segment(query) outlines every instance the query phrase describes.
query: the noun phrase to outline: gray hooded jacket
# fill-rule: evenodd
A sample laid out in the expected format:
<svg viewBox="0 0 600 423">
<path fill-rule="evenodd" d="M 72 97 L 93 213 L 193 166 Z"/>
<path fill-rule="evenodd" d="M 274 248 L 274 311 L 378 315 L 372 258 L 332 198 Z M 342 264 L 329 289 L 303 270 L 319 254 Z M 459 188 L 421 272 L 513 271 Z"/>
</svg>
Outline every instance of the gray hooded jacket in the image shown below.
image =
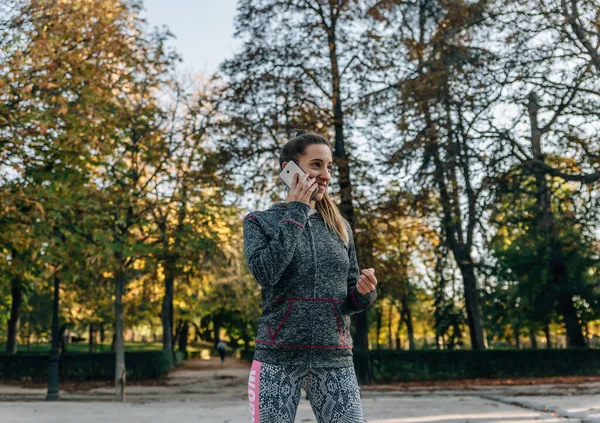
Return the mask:
<svg viewBox="0 0 600 423">
<path fill-rule="evenodd" d="M 376 290 L 364 296 L 355 288 L 360 275 L 356 257 L 353 235 L 348 226 L 350 241 L 347 248 L 337 234 L 328 229 L 319 212 L 309 216 L 310 207 L 305 203 L 294 201 L 289 203 L 281 202 L 264 211 L 255 211 L 246 215 L 243 222 L 244 238 L 244 252 L 249 268 L 262 290 L 262 314 L 259 320 L 254 359 L 266 363 L 284 365 L 302 365 L 310 367 L 352 367 L 352 340 L 350 334 L 350 314 L 365 311 L 376 299 Z"/>
</svg>

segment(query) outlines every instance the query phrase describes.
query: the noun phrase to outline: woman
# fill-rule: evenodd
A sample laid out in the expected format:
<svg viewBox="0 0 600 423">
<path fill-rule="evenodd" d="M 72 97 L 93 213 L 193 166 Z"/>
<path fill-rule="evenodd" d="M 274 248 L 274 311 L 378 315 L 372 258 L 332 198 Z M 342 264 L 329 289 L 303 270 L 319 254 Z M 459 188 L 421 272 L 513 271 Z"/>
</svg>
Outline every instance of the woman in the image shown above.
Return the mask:
<svg viewBox="0 0 600 423">
<path fill-rule="evenodd" d="M 326 139 L 314 133 L 300 133 L 282 147 L 280 162 L 282 170 L 291 159 L 306 173 L 302 176 L 295 175 L 285 202 L 276 203 L 267 210 L 251 212 L 244 219 L 244 251 L 249 268 L 261 288 L 263 310 L 258 325 L 255 353 L 248 384 L 250 409 L 253 422 L 293 423 L 300 397 L 300 387 L 304 388 L 319 423 L 350 422 L 364 422 L 359 390 L 352 359 L 352 340 L 350 334 L 350 315 L 366 310 L 375 300 L 377 280 L 371 268 L 359 272 L 351 228 L 326 192 L 331 179 L 332 147 Z"/>
</svg>

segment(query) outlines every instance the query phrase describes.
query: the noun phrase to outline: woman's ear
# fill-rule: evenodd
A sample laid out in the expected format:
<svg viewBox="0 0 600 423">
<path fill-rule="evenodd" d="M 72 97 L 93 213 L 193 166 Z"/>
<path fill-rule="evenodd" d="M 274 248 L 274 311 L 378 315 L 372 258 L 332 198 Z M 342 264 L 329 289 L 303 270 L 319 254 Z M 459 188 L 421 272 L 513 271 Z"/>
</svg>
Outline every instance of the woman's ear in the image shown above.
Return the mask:
<svg viewBox="0 0 600 423">
<path fill-rule="evenodd" d="M 283 170 L 287 164 L 288 162 L 286 161 L 284 162 L 283 162 L 281 166 L 281 170 Z"/>
</svg>

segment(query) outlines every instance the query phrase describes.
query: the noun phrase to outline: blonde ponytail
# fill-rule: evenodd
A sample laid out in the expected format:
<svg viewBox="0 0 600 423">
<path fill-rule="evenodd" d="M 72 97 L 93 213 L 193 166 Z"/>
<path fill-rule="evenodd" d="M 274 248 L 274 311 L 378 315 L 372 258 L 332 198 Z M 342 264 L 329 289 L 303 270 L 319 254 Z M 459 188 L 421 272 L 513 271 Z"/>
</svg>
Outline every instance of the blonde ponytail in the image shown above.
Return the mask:
<svg viewBox="0 0 600 423">
<path fill-rule="evenodd" d="M 348 228 L 349 225 L 337 206 L 329 196 L 327 192 L 325 192 L 322 199 L 316 202 L 316 208 L 321 214 L 327 227 L 338 235 L 340 239 L 344 242 L 345 246 L 348 247 L 350 238 Z"/>
</svg>

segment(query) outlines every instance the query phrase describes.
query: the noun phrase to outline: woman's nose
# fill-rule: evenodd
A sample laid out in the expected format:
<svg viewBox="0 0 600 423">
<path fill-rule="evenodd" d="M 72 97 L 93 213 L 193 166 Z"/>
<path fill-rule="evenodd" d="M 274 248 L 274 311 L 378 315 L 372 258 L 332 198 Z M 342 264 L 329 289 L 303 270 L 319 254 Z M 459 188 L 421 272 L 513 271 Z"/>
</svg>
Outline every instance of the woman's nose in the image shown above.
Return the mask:
<svg viewBox="0 0 600 423">
<path fill-rule="evenodd" d="M 325 168 L 321 173 L 320 175 L 321 179 L 325 180 L 329 180 L 331 178 L 331 174 L 329 169 Z"/>
</svg>

